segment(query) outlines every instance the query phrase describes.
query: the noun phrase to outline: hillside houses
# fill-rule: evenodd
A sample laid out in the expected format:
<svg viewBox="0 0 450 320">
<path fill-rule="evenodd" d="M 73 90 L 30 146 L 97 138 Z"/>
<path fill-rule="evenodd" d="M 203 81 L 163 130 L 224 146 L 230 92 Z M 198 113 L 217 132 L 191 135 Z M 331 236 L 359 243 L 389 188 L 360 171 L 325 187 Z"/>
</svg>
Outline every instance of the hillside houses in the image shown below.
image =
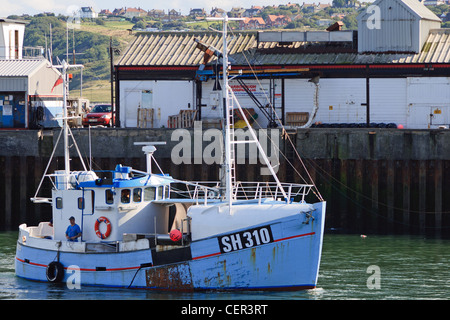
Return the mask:
<svg viewBox="0 0 450 320">
<path fill-rule="evenodd" d="M 250 8 L 234 7 L 229 11 L 227 12 L 221 8 L 216 7 L 212 7 L 209 12 L 204 8 L 190 8 L 190 9 L 187 15 L 183 16 L 179 10 L 172 9 L 167 12 L 156 8 L 145 10 L 141 8 L 126 7 L 122 8 L 115 8 L 112 12 L 108 9 L 104 9 L 100 11 L 100 15 L 107 16 L 122 16 L 128 18 L 150 16 L 148 17 L 161 18 L 167 18 L 168 16 L 177 17 L 189 17 L 193 18 L 204 17 L 217 17 L 222 16 L 225 12 L 230 17 L 244 18 L 261 17 L 261 13 L 266 9 L 290 8 L 291 9 L 295 8 L 309 10 L 312 12 L 318 12 L 332 5 L 328 4 L 306 4 L 300 5 L 296 3 L 292 3 L 288 2 L 287 4 L 278 6 L 274 5 L 265 7 L 252 5 Z M 274 21 L 265 21 L 265 25 L 271 25 Z M 281 17 L 277 21 L 284 20 Z"/>
<path fill-rule="evenodd" d="M 196 8 L 192 9 L 191 7 L 189 14 L 189 16 L 193 18 L 202 17 L 206 17 L 207 15 L 206 11 L 202 8 Z"/>
<path fill-rule="evenodd" d="M 258 15 L 262 12 L 263 8 L 264 7 L 258 6 L 253 6 L 250 8 L 245 10 L 243 14 L 243 17 L 248 17 L 250 18 Z"/>
<path fill-rule="evenodd" d="M 96 13 L 94 9 L 91 7 L 81 7 L 80 12 L 79 10 L 80 16 L 80 18 L 86 18 L 93 19 L 98 18 L 98 13 Z"/>
<path fill-rule="evenodd" d="M 151 9 L 153 10 L 148 11 L 147 16 L 154 18 L 164 18 L 166 15 L 164 10 L 155 9 Z"/>
<path fill-rule="evenodd" d="M 266 28 L 266 24 L 262 17 L 247 17 L 242 21 L 240 21 L 240 26 L 239 26 L 241 30 L 257 30 Z"/>
<path fill-rule="evenodd" d="M 269 27 L 274 28 L 283 27 L 287 25 L 291 20 L 289 17 L 282 15 L 268 15 L 267 19 L 266 20 L 266 26 Z"/>
<path fill-rule="evenodd" d="M 147 15 L 147 11 L 143 9 L 139 8 L 125 8 L 125 11 L 123 15 L 127 18 L 129 18 L 131 19 L 135 17 L 142 17 Z"/>
<path fill-rule="evenodd" d="M 251 6 L 251 8 L 235 7 L 228 12 L 227 12 L 221 8 L 213 7 L 209 13 L 203 8 L 191 8 L 187 16 L 193 19 L 200 19 L 208 17 L 221 17 L 225 12 L 231 17 L 243 18 L 246 20 L 240 21 L 239 26 L 241 30 L 270 28 L 279 27 L 284 27 L 291 21 L 290 17 L 283 15 L 268 15 L 266 19 L 265 19 L 260 16 L 264 9 L 264 7 L 258 6 Z M 141 8 L 125 7 L 123 8 L 115 8 L 112 12 L 108 9 L 104 9 L 100 11 L 100 16 L 107 17 L 109 16 L 124 17 L 128 19 L 149 17 L 153 19 L 170 20 L 174 20 L 185 17 L 181 13 L 181 12 L 174 9 L 170 10 L 166 13 L 165 10 L 153 9 L 147 11 Z"/>
<path fill-rule="evenodd" d="M 232 27 L 242 30 L 281 29 L 286 28 L 290 29 L 295 28 L 312 28 L 323 29 L 338 21 L 344 22 L 343 27 L 349 29 L 356 29 L 356 9 L 362 5 L 358 2 L 345 5 L 344 9 L 340 10 L 340 6 L 335 7 L 328 3 L 314 2 L 316 3 L 293 3 L 289 2 L 286 4 L 263 6 L 252 5 L 249 7 L 234 7 L 227 11 L 218 7 L 213 7 L 209 10 L 206 8 L 190 8 L 189 12 L 182 14 L 180 10 L 173 9 L 165 11 L 155 8 L 148 10 L 141 8 L 126 7 L 122 8 L 116 8 L 112 12 L 107 9 L 102 10 L 100 14 L 104 19 L 110 17 L 119 17 L 133 20 L 134 21 L 141 20 L 148 21 L 147 26 L 154 28 L 155 21 L 165 22 L 179 20 L 170 24 L 167 28 L 160 24 L 156 24 L 163 30 L 171 28 L 178 30 L 185 30 L 189 28 L 200 29 L 204 27 L 197 25 L 193 25 L 193 27 L 189 27 L 184 23 L 190 23 L 191 20 L 200 21 L 208 17 L 221 17 L 226 13 L 229 17 L 238 18 L 244 18 Z M 430 6 L 441 6 L 450 0 L 425 0 L 424 4 Z M 448 14 L 449 10 L 441 9 L 439 15 L 444 23 L 449 20 Z M 138 30 L 147 30 L 141 26 L 135 28 Z"/>
</svg>

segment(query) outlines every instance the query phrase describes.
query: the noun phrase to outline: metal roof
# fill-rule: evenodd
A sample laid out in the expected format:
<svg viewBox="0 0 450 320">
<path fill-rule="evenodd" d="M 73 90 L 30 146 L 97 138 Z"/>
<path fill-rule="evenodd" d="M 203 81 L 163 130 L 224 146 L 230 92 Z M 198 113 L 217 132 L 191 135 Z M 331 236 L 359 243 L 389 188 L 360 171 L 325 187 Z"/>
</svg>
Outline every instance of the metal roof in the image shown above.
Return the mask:
<svg viewBox="0 0 450 320">
<path fill-rule="evenodd" d="M 438 21 L 442 21 L 436 15 L 421 2 L 417 0 L 399 0 L 402 2 L 417 15 L 422 19 L 429 20 Z"/>
<path fill-rule="evenodd" d="M 222 37 L 216 33 L 208 32 L 197 33 L 189 32 L 181 32 L 171 33 L 162 32 L 158 33 L 145 33 L 139 34 L 135 40 L 125 53 L 120 59 L 117 65 L 126 66 L 134 66 L 139 65 L 150 66 L 185 66 L 200 65 L 203 60 L 204 53 L 196 48 L 197 43 L 193 40 L 196 38 L 208 45 L 214 47 L 220 51 L 222 50 Z M 256 46 L 256 33 L 241 33 L 235 36 L 229 35 L 228 45 L 229 53 L 233 54 L 247 49 Z"/>
<path fill-rule="evenodd" d="M 361 54 L 354 52 L 350 52 L 334 47 L 329 47 L 317 53 L 300 52 L 299 49 L 307 43 L 303 42 L 293 42 L 289 45 L 281 45 L 277 42 L 257 42 L 257 32 L 245 32 L 229 33 L 229 51 L 235 65 L 297 65 L 320 64 L 355 64 L 398 63 L 450 63 L 450 29 L 432 29 L 420 53 L 377 53 Z M 208 32 L 201 33 L 183 32 L 175 33 L 140 33 L 116 65 L 121 66 L 197 66 L 202 64 L 204 55 L 202 51 L 196 48 L 195 38 L 221 51 L 222 47 L 222 38 L 220 34 Z"/>
<path fill-rule="evenodd" d="M 441 20 L 429 9 L 419 1 L 417 0 L 377 0 L 370 5 L 376 6 L 380 6 L 380 3 L 387 1 L 389 2 L 389 10 L 391 5 L 393 5 L 394 1 L 396 2 L 409 12 L 409 14 L 415 16 L 419 19 L 437 21 L 441 22 Z M 358 20 L 365 19 L 373 14 L 371 11 L 363 10 L 357 17 Z M 403 13 L 403 19 L 406 17 Z"/>
<path fill-rule="evenodd" d="M 405 63 L 450 63 L 450 29 L 435 29 L 431 30 L 420 53 L 416 54 L 412 53 L 373 53 L 369 54 L 349 53 L 338 53 L 334 52 L 324 53 L 303 53 L 269 54 L 270 50 L 264 50 L 263 52 L 256 50 L 250 50 L 233 56 L 236 64 L 240 65 L 244 64 L 248 61 L 253 65 L 266 65 L 271 64 L 284 65 L 295 64 L 299 65 L 318 64 L 375 64 L 380 63 L 385 64 L 390 63 L 394 64 Z M 271 48 L 275 48 L 273 44 Z"/>
<path fill-rule="evenodd" d="M 0 24 L 1 22 L 10 23 L 27 24 L 28 24 L 28 22 L 21 20 L 17 20 L 5 18 L 0 18 Z"/>
<path fill-rule="evenodd" d="M 30 76 L 39 68 L 46 65 L 51 65 L 48 61 L 44 59 L 2 59 L 0 62 L 0 77 L 21 77 Z"/>
</svg>

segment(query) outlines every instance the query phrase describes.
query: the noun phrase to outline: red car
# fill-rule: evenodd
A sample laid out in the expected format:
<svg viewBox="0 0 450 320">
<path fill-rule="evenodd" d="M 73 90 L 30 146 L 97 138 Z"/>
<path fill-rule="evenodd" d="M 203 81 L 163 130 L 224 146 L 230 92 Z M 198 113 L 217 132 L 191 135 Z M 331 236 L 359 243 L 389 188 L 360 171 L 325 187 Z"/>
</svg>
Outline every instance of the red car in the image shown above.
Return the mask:
<svg viewBox="0 0 450 320">
<path fill-rule="evenodd" d="M 111 126 L 112 124 L 112 106 L 109 104 L 98 104 L 100 105 L 95 105 L 90 112 L 83 117 L 83 126 L 87 126 L 92 125 L 90 126 L 98 125 Z"/>
</svg>

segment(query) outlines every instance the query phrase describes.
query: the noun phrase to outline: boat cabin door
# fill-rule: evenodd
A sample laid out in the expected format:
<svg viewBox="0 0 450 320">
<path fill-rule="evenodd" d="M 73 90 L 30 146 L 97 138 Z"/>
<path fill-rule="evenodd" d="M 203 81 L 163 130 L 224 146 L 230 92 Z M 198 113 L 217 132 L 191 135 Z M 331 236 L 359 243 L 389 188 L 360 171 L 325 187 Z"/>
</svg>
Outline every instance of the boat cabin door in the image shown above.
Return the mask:
<svg viewBox="0 0 450 320">
<path fill-rule="evenodd" d="M 93 190 L 83 190 L 81 197 L 78 197 L 77 202 L 77 206 L 79 210 L 82 210 L 82 214 L 85 215 L 92 215 L 94 212 L 94 200 L 95 194 Z"/>
<path fill-rule="evenodd" d="M 60 240 L 65 240 L 65 230 L 69 224 L 68 217 L 74 216 L 76 224 L 77 222 L 83 230 L 82 222 L 84 217 L 92 215 L 94 212 L 94 190 L 55 190 L 53 196 L 53 224 L 55 228 L 55 239 Z"/>
</svg>

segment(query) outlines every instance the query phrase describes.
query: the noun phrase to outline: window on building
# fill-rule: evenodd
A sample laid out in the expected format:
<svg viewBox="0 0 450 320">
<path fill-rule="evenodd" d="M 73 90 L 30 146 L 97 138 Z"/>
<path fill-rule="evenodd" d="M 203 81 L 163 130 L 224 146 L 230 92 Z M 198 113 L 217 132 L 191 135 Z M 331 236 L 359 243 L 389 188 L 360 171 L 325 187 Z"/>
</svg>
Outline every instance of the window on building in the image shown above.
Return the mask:
<svg viewBox="0 0 450 320">
<path fill-rule="evenodd" d="M 19 59 L 19 31 L 17 30 L 16 29 L 14 33 L 15 37 L 15 59 Z"/>
</svg>

